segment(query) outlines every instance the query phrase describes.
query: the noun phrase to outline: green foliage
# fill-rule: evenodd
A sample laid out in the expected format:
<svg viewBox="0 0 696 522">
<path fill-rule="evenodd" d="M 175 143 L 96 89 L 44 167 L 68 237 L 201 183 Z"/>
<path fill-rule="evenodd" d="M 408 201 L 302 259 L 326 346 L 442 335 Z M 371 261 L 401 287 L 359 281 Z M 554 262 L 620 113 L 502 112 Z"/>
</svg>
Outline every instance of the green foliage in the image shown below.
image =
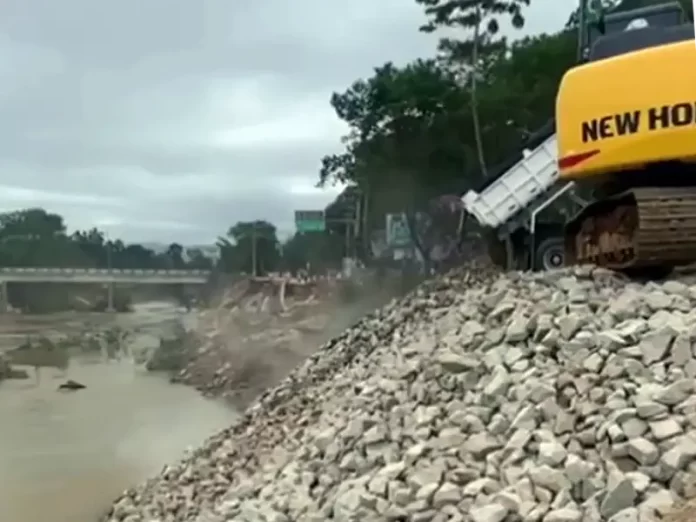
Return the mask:
<svg viewBox="0 0 696 522">
<path fill-rule="evenodd" d="M 328 269 L 335 269 L 341 266 L 341 261 L 344 251 L 343 241 L 344 235 L 330 231 L 323 232 L 295 233 L 283 246 L 283 269 L 294 273 L 302 270 L 311 273 L 323 273 Z"/>
<path fill-rule="evenodd" d="M 281 243 L 277 236 L 276 228 L 267 221 L 256 221 L 252 222 L 239 222 L 229 229 L 227 236 L 218 238 L 217 244 L 220 250 L 219 270 L 228 273 L 253 273 L 254 259 L 256 260 L 256 275 L 264 275 L 269 272 L 282 271 L 296 272 L 301 270 L 313 273 L 324 273 L 328 268 L 339 268 L 344 251 L 343 246 L 344 237 L 340 225 L 337 230 L 337 222 L 330 222 L 327 230 L 323 232 L 297 233 Z M 256 245 L 256 254 L 252 253 L 254 241 Z"/>
<path fill-rule="evenodd" d="M 204 253 L 200 248 L 191 248 L 186 250 L 186 255 L 188 259 L 187 266 L 192 269 L 209 270 L 213 268 L 213 261 L 208 257 Z"/>
<path fill-rule="evenodd" d="M 0 266 L 11 267 L 40 267 L 111 268 L 124 269 L 134 268 L 149 269 L 190 268 L 190 263 L 183 261 L 183 248 L 177 244 L 170 245 L 165 253 L 158 253 L 139 244 L 126 245 L 120 240 L 107 240 L 104 233 L 95 228 L 87 231 L 77 231 L 69 235 L 62 217 L 39 208 L 34 208 L 0 214 Z M 201 264 L 200 258 L 196 263 Z"/>
<path fill-rule="evenodd" d="M 351 130 L 345 138 L 347 150 L 343 156 L 331 156 L 323 159 L 319 183 L 324 184 L 332 181 L 351 182 L 362 188 L 369 184 L 369 193 L 379 205 L 378 212 L 402 209 L 414 204 L 415 200 L 425 200 L 430 194 L 423 193 L 423 188 L 433 194 L 437 191 L 434 186 L 451 178 L 451 172 L 461 167 L 461 143 L 457 138 L 457 128 L 470 115 L 465 92 L 458 86 L 455 75 L 440 66 L 433 60 L 419 60 L 400 69 L 389 63 L 376 69 L 373 78 L 357 81 L 344 93 L 334 93 L 331 102 L 336 114 L 348 124 Z M 423 177 L 428 177 L 428 183 L 423 183 Z"/>
<path fill-rule="evenodd" d="M 479 167 L 483 176 L 488 174 L 479 108 L 478 87 L 482 71 L 505 51 L 507 39 L 499 37 L 499 16 L 509 16 L 513 27 L 520 30 L 524 25 L 524 18 L 521 12 L 523 6 L 528 6 L 531 0 L 415 0 L 425 6 L 425 12 L 430 21 L 420 28 L 425 32 L 432 32 L 441 27 L 459 29 L 469 32 L 469 37 L 463 40 L 449 37 L 441 38 L 438 47 L 449 67 L 461 72 L 462 80 L 468 89 L 471 112 L 471 121 Z"/>
<path fill-rule="evenodd" d="M 545 123 L 554 115 L 555 98 L 560 78 L 576 61 L 577 36 L 575 31 L 539 35 L 511 42 L 499 35 L 501 19 L 509 20 L 516 29 L 524 24 L 523 10 L 530 0 L 415 0 L 424 7 L 426 20 L 421 30 L 429 32 L 442 28 L 457 29 L 462 39 L 442 38 L 439 45 L 440 55 L 436 60 L 418 59 L 399 68 L 390 62 L 377 67 L 369 78 L 356 80 L 345 91 L 332 94 L 330 102 L 337 116 L 348 125 L 350 131 L 342 138 L 346 148 L 342 153 L 323 157 L 319 174 L 319 186 L 337 182 L 350 184 L 348 191 L 361 194 L 369 204 L 368 229 L 384 228 L 384 213 L 405 211 L 410 215 L 425 208 L 431 198 L 445 193 L 461 194 L 480 183 L 493 168 L 518 151 L 527 136 Z M 346 195 L 342 194 L 332 205 L 345 208 Z"/>
<path fill-rule="evenodd" d="M 159 254 L 139 244 L 126 245 L 121 240 L 107 240 L 104 233 L 95 228 L 68 234 L 62 216 L 39 208 L 32 208 L 0 214 L 0 267 L 46 267 L 140 269 L 199 268 L 212 268 L 212 262 L 206 259 L 205 264 L 199 257 L 190 262 L 184 261 L 182 246 L 175 244 L 170 245 L 166 252 Z M 70 307 L 74 304 L 73 298 L 87 287 L 83 286 L 76 289 L 75 285 L 49 284 L 22 284 L 14 283 L 8 285 L 9 302 L 16 308 L 37 313 L 49 312 Z M 105 309 L 107 301 L 105 288 L 94 288 L 87 293 L 96 295 L 93 300 L 95 309 Z M 114 296 L 116 310 L 126 310 L 130 304 L 130 295 L 117 289 Z"/>
<path fill-rule="evenodd" d="M 429 31 L 441 26 L 449 26 L 472 27 L 483 21 L 488 21 L 488 31 L 494 34 L 498 32 L 498 26 L 494 17 L 501 15 L 511 15 L 513 27 L 520 28 L 525 23 L 521 13 L 521 7 L 530 5 L 530 0 L 415 0 L 419 4 L 424 6 L 424 11 L 429 20 L 421 29 Z"/>
<path fill-rule="evenodd" d="M 220 258 L 217 263 L 197 248 L 186 249 L 181 245 L 173 242 L 164 252 L 158 253 L 139 244 L 126 245 L 120 240 L 107 239 L 103 232 L 95 228 L 68 234 L 62 216 L 37 208 L 0 214 L 0 267 L 114 268 L 119 269 L 208 269 L 229 273 L 251 273 L 254 256 L 259 276 L 271 271 L 286 270 L 295 271 L 309 267 L 313 273 L 340 267 L 345 236 L 342 227 L 334 226 L 324 233 L 297 234 L 281 245 L 275 227 L 267 221 L 239 222 L 229 228 L 226 237 L 219 237 L 218 244 Z M 88 287 L 65 284 L 28 284 L 10 283 L 8 287 L 9 301 L 13 307 L 37 313 L 44 313 L 71 307 L 75 302 L 75 296 Z M 91 289 L 93 307 L 98 310 L 106 309 L 107 302 L 106 289 L 100 287 Z M 114 294 L 115 309 L 126 310 L 130 305 L 130 295 L 118 287 Z M 166 291 L 186 304 L 190 299 L 181 285 L 173 286 Z M 255 257 L 251 246 L 256 243 Z M 339 204 L 333 211 L 341 212 Z"/>
<path fill-rule="evenodd" d="M 506 44 L 505 39 L 499 36 L 499 18 L 507 16 L 514 28 L 521 29 L 525 22 L 522 12 L 522 8 L 530 4 L 530 0 L 415 0 L 418 4 L 423 5 L 428 22 L 421 27 L 422 32 L 433 32 L 442 27 L 470 30 L 472 34 L 465 40 L 447 37 L 442 38 L 439 43 L 439 50 L 444 52 L 447 59 L 454 62 L 464 62 L 471 63 L 472 58 L 481 57 L 488 53 L 504 49 Z M 479 67 L 475 62 L 474 67 Z"/>
<path fill-rule="evenodd" d="M 280 245 L 275 226 L 266 221 L 259 220 L 247 222 L 239 222 L 230 228 L 227 233 L 227 237 L 219 237 L 217 244 L 221 254 L 220 267 L 222 271 L 229 273 L 242 272 L 252 274 L 262 275 L 268 272 L 278 270 L 280 263 Z"/>
</svg>

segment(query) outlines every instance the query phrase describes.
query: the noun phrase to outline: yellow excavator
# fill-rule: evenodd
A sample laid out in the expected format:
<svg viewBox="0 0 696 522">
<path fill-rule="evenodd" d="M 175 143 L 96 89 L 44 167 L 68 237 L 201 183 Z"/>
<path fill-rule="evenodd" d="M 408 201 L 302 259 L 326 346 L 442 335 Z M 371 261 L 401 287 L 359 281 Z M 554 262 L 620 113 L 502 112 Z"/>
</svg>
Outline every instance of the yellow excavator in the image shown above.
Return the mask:
<svg viewBox="0 0 696 522">
<path fill-rule="evenodd" d="M 672 3 L 622 13 L 620 31 L 607 27 L 583 30 L 580 44 L 585 62 L 566 72 L 559 87 L 556 104 L 556 131 L 559 179 L 593 191 L 593 199 L 565 226 L 565 264 L 590 263 L 624 271 L 669 270 L 676 266 L 696 262 L 696 43 L 693 24 L 688 23 L 680 4 Z"/>
<path fill-rule="evenodd" d="M 678 1 L 615 11 L 588 24 L 584 19 L 587 0 L 581 0 L 579 25 L 579 63 L 564 74 L 557 95 L 555 117 L 527 138 L 521 149 L 491 171 L 490 176 L 461 196 L 462 215 L 473 216 L 484 231 L 492 261 L 507 269 L 547 270 L 571 264 L 591 263 L 640 275 L 662 275 L 678 265 L 696 262 L 696 43 L 693 29 Z M 569 217 L 566 222 L 548 218 L 550 208 L 562 209 Z"/>
</svg>

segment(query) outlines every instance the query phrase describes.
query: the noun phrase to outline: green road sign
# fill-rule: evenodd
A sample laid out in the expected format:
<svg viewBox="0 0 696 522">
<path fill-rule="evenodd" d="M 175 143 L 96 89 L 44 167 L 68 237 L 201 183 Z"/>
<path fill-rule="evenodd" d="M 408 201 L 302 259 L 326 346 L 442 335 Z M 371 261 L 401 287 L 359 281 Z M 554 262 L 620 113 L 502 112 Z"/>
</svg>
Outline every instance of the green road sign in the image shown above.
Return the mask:
<svg viewBox="0 0 696 522">
<path fill-rule="evenodd" d="M 301 233 L 306 232 L 322 232 L 326 230 L 324 212 L 320 210 L 309 210 L 307 211 L 295 211 L 295 222 L 297 231 Z"/>
<path fill-rule="evenodd" d="M 412 244 L 412 239 L 405 213 L 391 213 L 386 215 L 386 241 L 389 246 L 393 248 L 399 248 L 410 247 Z"/>
</svg>

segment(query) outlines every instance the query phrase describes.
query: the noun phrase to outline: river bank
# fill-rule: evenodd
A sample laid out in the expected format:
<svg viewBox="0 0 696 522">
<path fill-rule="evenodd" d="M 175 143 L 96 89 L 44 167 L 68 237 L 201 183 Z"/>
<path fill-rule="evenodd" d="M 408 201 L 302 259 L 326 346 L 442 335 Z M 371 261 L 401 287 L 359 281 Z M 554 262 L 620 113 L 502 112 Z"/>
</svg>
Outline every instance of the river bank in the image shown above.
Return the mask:
<svg viewBox="0 0 696 522">
<path fill-rule="evenodd" d="M 0 382 L 0 441 L 0 521 L 9 522 L 94 522 L 116 495 L 134 483 L 140 482 L 160 471 L 165 464 L 180 458 L 189 449 L 202 444 L 207 437 L 235 422 L 239 415 L 224 402 L 207 399 L 189 387 L 172 385 L 166 376 L 148 372 L 127 357 L 104 363 L 100 356 L 74 357 L 65 373 L 51 368 L 42 369 L 38 384 L 31 368 L 28 379 Z M 135 343 L 144 336 L 146 345 L 157 340 L 159 335 L 167 335 L 173 326 L 186 319 L 181 309 L 168 303 L 141 303 L 132 314 L 95 314 L 63 313 L 52 316 L 13 316 L 10 321 L 0 322 L 0 346 L 4 350 L 14 348 L 28 336 L 46 335 L 56 340 L 66 336 L 97 331 L 116 326 L 132 333 Z M 57 386 L 69 378 L 81 382 L 87 389 L 71 393 L 57 392 Z"/>
<path fill-rule="evenodd" d="M 36 317 L 17 315 L 0 325 L 0 349 L 7 351 L 37 334 L 57 345 L 67 338 L 83 338 L 114 328 L 127 334 L 121 352 L 107 364 L 99 363 L 102 354 L 91 352 L 87 358 L 74 356 L 66 373 L 43 369 L 38 388 L 33 377 L 25 381 L 7 381 L 0 386 L 0 416 L 22 419 L 22 423 L 37 426 L 37 434 L 16 424 L 0 429 L 0 436 L 12 442 L 5 457 L 0 451 L 0 462 L 14 478 L 0 517 L 3 522 L 43 522 L 49 510 L 53 521 L 94 521 L 97 506 L 102 510 L 122 490 L 145 479 L 184 456 L 184 440 L 199 446 L 212 434 L 215 440 L 239 419 L 235 414 L 269 387 L 277 384 L 295 367 L 314 354 L 323 342 L 338 334 L 370 310 L 386 302 L 391 293 L 370 291 L 348 296 L 345 289 L 333 283 L 317 282 L 280 291 L 274 283 L 257 288 L 237 285 L 222 296 L 216 308 L 188 313 L 167 303 L 141 304 L 133 314 L 66 313 Z M 58 394 L 55 387 L 69 377 L 87 386 L 87 390 L 68 396 Z M 211 490 L 220 495 L 230 487 L 232 478 L 220 472 L 209 476 Z M 43 465 L 65 472 L 71 479 L 61 478 L 59 473 L 47 473 Z M 172 380 L 186 386 L 171 386 L 161 371 L 168 371 Z M 79 487 L 91 500 L 77 501 Z M 127 505 L 117 516 L 130 517 Z M 26 459 L 33 459 L 40 464 L 31 466 Z M 214 401 L 198 396 L 196 389 Z M 230 448 L 222 447 L 217 450 L 226 453 Z"/>
</svg>

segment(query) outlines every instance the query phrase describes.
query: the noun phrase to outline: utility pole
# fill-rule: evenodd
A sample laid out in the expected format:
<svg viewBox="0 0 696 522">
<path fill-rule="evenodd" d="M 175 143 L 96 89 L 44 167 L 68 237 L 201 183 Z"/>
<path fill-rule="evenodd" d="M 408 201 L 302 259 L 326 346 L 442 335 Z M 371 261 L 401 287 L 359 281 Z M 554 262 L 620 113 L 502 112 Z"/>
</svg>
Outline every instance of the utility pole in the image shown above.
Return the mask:
<svg viewBox="0 0 696 522">
<path fill-rule="evenodd" d="M 587 18 L 588 0 L 580 0 L 579 4 L 578 21 L 578 40 L 577 59 L 579 63 L 583 63 L 585 60 L 585 50 L 587 43 L 587 35 L 588 31 L 586 26 L 587 24 Z"/>
<path fill-rule="evenodd" d="M 361 228 L 362 203 L 363 195 L 361 194 L 356 203 L 354 219 L 354 226 L 353 235 L 357 238 L 361 232 Z"/>
<path fill-rule="evenodd" d="M 258 230 L 258 224 L 255 220 L 251 225 L 250 231 L 245 233 L 240 236 L 243 238 L 249 238 L 251 242 L 251 263 L 252 265 L 251 270 L 252 276 L 256 277 L 258 274 L 258 245 L 259 239 L 264 238 L 263 234 L 260 234 Z"/>
<path fill-rule="evenodd" d="M 361 193 L 358 198 L 356 202 L 355 211 L 353 222 L 353 257 L 357 259 L 359 255 L 358 240 L 360 233 L 363 232 L 361 225 L 362 205 L 363 194 Z"/>
<path fill-rule="evenodd" d="M 114 301 L 114 283 L 110 281 L 107 285 L 107 312 L 115 312 Z M 110 277 L 112 274 L 112 244 L 110 239 L 108 235 L 106 235 L 107 264 L 107 269 Z"/>
<path fill-rule="evenodd" d="M 370 189 L 369 180 L 365 184 L 365 188 L 363 196 L 364 200 L 362 207 L 362 216 L 357 217 L 362 220 L 362 227 L 364 250 L 366 256 L 371 260 L 372 254 L 370 232 L 368 225 L 369 217 L 368 210 L 369 212 L 369 197 Z"/>
<path fill-rule="evenodd" d="M 251 244 L 252 254 L 252 276 L 256 277 L 258 273 L 257 266 L 257 240 L 258 236 L 256 227 L 257 223 L 253 221 L 251 233 L 251 238 L 252 246 Z"/>
</svg>

